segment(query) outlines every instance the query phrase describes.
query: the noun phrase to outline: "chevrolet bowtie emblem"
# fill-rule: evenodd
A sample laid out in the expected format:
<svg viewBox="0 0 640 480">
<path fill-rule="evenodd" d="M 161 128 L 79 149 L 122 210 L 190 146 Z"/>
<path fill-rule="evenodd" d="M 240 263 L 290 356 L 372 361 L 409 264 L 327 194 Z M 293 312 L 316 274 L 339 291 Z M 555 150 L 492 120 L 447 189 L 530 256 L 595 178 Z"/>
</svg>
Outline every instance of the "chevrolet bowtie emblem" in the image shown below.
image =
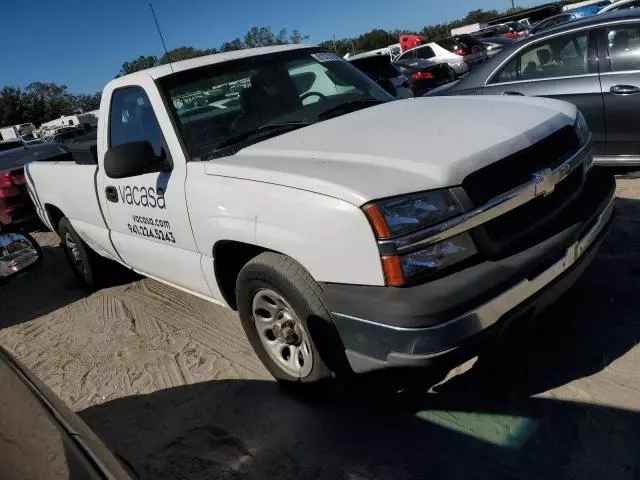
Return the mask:
<svg viewBox="0 0 640 480">
<path fill-rule="evenodd" d="M 563 175 L 557 175 L 550 169 L 545 169 L 538 172 L 533 173 L 533 179 L 536 181 L 535 186 L 535 195 L 537 196 L 541 195 L 546 196 L 550 195 L 555 189 L 556 184 Z M 566 171 L 565 174 L 566 177 Z"/>
</svg>

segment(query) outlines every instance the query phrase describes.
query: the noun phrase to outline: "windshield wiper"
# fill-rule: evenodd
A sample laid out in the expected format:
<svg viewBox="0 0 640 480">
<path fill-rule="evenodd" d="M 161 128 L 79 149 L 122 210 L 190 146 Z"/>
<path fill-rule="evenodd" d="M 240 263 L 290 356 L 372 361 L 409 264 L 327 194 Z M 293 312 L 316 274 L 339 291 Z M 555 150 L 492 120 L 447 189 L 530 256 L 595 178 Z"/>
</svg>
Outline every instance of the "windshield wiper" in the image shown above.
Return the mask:
<svg viewBox="0 0 640 480">
<path fill-rule="evenodd" d="M 362 98 L 360 99 L 352 100 L 327 109 L 318 115 L 318 119 L 326 119 L 354 111 L 371 106 L 387 102 L 389 100 L 383 100 L 372 98 Z"/>
<path fill-rule="evenodd" d="M 207 160 L 217 156 L 219 151 L 243 142 L 253 137 L 262 137 L 268 134 L 273 134 L 275 135 L 307 126 L 308 126 L 316 122 L 302 121 L 289 121 L 287 122 L 276 122 L 263 125 L 256 129 L 243 132 L 227 139 L 218 144 L 213 152 L 203 158 L 203 160 Z"/>
</svg>

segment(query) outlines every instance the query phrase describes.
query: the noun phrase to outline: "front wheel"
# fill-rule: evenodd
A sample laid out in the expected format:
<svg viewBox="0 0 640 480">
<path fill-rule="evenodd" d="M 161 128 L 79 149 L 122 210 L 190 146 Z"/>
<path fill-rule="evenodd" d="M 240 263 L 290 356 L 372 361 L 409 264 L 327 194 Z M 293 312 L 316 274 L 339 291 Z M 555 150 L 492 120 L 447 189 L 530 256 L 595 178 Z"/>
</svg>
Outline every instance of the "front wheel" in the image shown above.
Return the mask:
<svg viewBox="0 0 640 480">
<path fill-rule="evenodd" d="M 280 254 L 267 252 L 259 255 L 244 266 L 237 279 L 236 290 L 238 310 L 244 330 L 254 350 L 264 365 L 276 379 L 286 384 L 304 385 L 331 382 L 339 377 L 345 377 L 350 373 L 343 347 L 324 302 L 321 288 L 301 265 L 290 258 Z"/>
</svg>

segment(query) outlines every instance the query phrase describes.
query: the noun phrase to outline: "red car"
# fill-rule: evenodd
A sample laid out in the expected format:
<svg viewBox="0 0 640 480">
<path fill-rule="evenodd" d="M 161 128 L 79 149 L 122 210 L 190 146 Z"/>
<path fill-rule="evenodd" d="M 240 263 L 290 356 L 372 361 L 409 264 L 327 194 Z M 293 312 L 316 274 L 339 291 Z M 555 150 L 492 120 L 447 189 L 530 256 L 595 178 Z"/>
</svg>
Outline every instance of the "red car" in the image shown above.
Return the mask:
<svg viewBox="0 0 640 480">
<path fill-rule="evenodd" d="M 45 144 L 23 145 L 17 142 L 17 148 L 8 149 L 0 152 L 0 225 L 8 225 L 26 222 L 37 218 L 35 210 L 28 193 L 24 173 L 24 164 L 32 161 L 51 160 L 64 161 L 73 160 L 71 154 L 61 146 L 54 144 Z"/>
</svg>

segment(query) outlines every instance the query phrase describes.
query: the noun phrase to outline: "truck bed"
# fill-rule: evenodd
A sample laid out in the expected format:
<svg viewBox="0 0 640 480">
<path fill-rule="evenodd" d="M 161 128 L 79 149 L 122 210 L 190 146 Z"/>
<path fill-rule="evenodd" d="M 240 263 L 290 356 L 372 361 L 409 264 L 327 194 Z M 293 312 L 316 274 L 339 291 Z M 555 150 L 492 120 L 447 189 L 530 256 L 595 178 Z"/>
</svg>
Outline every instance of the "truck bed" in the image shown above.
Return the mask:
<svg viewBox="0 0 640 480">
<path fill-rule="evenodd" d="M 109 234 L 96 193 L 96 173 L 98 168 L 96 164 L 80 164 L 73 161 L 38 161 L 25 165 L 25 173 L 32 197 L 39 217 L 52 231 L 57 232 L 60 214 L 68 218 L 75 229 L 90 246 L 98 253 L 115 259 L 115 252 L 107 252 L 99 245 L 109 245 Z M 84 147 L 72 153 L 76 159 L 79 155 L 86 160 L 88 156 Z M 56 209 L 52 209 L 51 205 L 55 205 Z"/>
</svg>

